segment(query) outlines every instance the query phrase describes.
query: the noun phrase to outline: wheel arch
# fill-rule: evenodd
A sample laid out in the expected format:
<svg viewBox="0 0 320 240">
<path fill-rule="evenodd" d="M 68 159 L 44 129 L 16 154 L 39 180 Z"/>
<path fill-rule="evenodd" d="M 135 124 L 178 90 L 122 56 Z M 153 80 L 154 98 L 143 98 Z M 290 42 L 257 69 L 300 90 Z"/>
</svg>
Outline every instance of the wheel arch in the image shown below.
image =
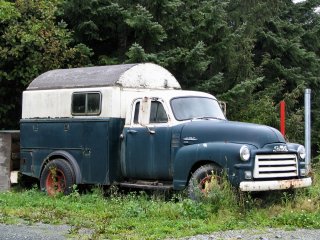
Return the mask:
<svg viewBox="0 0 320 240">
<path fill-rule="evenodd" d="M 76 184 L 80 184 L 82 181 L 82 177 L 81 173 L 80 168 L 75 158 L 69 153 L 68 152 L 59 150 L 60 151 L 55 151 L 49 154 L 43 162 L 41 166 L 40 177 L 47 163 L 53 160 L 58 159 L 64 159 L 71 167 L 74 173 L 75 181 Z"/>
<path fill-rule="evenodd" d="M 185 146 L 179 149 L 176 155 L 173 166 L 174 169 L 173 182 L 174 189 L 178 190 L 182 190 L 186 187 L 191 176 L 194 171 L 201 166 L 207 164 L 213 164 L 217 166 L 222 167 L 222 159 L 220 155 L 220 144 L 214 143 L 215 144 L 210 143 L 206 144 L 197 144 Z M 217 154 L 211 154 L 215 152 Z"/>
</svg>

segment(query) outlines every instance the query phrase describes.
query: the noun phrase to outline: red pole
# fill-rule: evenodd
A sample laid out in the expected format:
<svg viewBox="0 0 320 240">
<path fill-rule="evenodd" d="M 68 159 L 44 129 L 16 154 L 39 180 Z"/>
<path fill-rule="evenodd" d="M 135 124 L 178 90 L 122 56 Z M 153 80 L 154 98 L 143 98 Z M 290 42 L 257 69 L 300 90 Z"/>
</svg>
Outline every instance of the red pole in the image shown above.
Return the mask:
<svg viewBox="0 0 320 240">
<path fill-rule="evenodd" d="M 281 101 L 280 104 L 280 130 L 283 136 L 285 136 L 285 101 Z"/>
</svg>

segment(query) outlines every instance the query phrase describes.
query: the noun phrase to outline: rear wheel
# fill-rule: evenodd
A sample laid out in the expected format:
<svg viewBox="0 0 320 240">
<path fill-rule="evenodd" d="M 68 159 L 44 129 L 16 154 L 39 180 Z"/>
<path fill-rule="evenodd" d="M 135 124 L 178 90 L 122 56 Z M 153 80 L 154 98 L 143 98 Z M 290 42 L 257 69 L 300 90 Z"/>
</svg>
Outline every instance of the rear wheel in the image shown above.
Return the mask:
<svg viewBox="0 0 320 240">
<path fill-rule="evenodd" d="M 62 159 L 55 159 L 47 164 L 44 169 L 41 175 L 40 180 L 40 186 L 41 190 L 46 191 L 48 195 L 53 196 L 59 193 L 66 195 L 70 194 L 72 192 L 72 188 L 75 183 L 73 170 L 70 164 L 64 160 Z"/>
<path fill-rule="evenodd" d="M 221 169 L 218 167 L 212 164 L 207 164 L 198 168 L 192 175 L 189 181 L 188 188 L 188 193 L 190 198 L 194 200 L 199 200 L 203 197 L 206 197 L 210 191 L 214 188 L 220 188 L 221 180 Z"/>
</svg>

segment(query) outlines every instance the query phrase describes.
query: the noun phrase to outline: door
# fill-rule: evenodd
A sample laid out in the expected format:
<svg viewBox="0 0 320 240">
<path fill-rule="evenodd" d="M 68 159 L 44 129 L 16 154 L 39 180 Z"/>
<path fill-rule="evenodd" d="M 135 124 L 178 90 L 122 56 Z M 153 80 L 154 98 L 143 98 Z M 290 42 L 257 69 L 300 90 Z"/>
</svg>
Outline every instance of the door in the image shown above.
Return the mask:
<svg viewBox="0 0 320 240">
<path fill-rule="evenodd" d="M 150 104 L 150 110 L 147 114 L 149 115 L 149 122 L 145 125 L 139 124 L 138 120 L 141 116 L 143 109 L 140 105 L 142 100 L 138 98 L 133 105 L 133 112 L 131 124 L 124 128 L 124 148 L 122 148 L 122 171 L 125 176 L 131 179 L 158 180 L 168 180 L 172 179 L 171 148 L 171 128 L 169 125 L 167 112 L 162 101 L 158 99 L 153 99 L 147 104 Z"/>
</svg>

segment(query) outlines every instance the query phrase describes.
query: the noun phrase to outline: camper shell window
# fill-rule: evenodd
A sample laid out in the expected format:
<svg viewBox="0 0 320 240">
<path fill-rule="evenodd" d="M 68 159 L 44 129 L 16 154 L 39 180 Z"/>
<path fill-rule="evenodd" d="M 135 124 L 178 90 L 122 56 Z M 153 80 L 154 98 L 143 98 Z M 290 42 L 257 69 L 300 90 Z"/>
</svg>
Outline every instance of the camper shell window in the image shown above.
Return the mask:
<svg viewBox="0 0 320 240">
<path fill-rule="evenodd" d="M 101 93 L 99 92 L 76 92 L 72 94 L 72 115 L 99 115 L 101 112 Z"/>
</svg>

